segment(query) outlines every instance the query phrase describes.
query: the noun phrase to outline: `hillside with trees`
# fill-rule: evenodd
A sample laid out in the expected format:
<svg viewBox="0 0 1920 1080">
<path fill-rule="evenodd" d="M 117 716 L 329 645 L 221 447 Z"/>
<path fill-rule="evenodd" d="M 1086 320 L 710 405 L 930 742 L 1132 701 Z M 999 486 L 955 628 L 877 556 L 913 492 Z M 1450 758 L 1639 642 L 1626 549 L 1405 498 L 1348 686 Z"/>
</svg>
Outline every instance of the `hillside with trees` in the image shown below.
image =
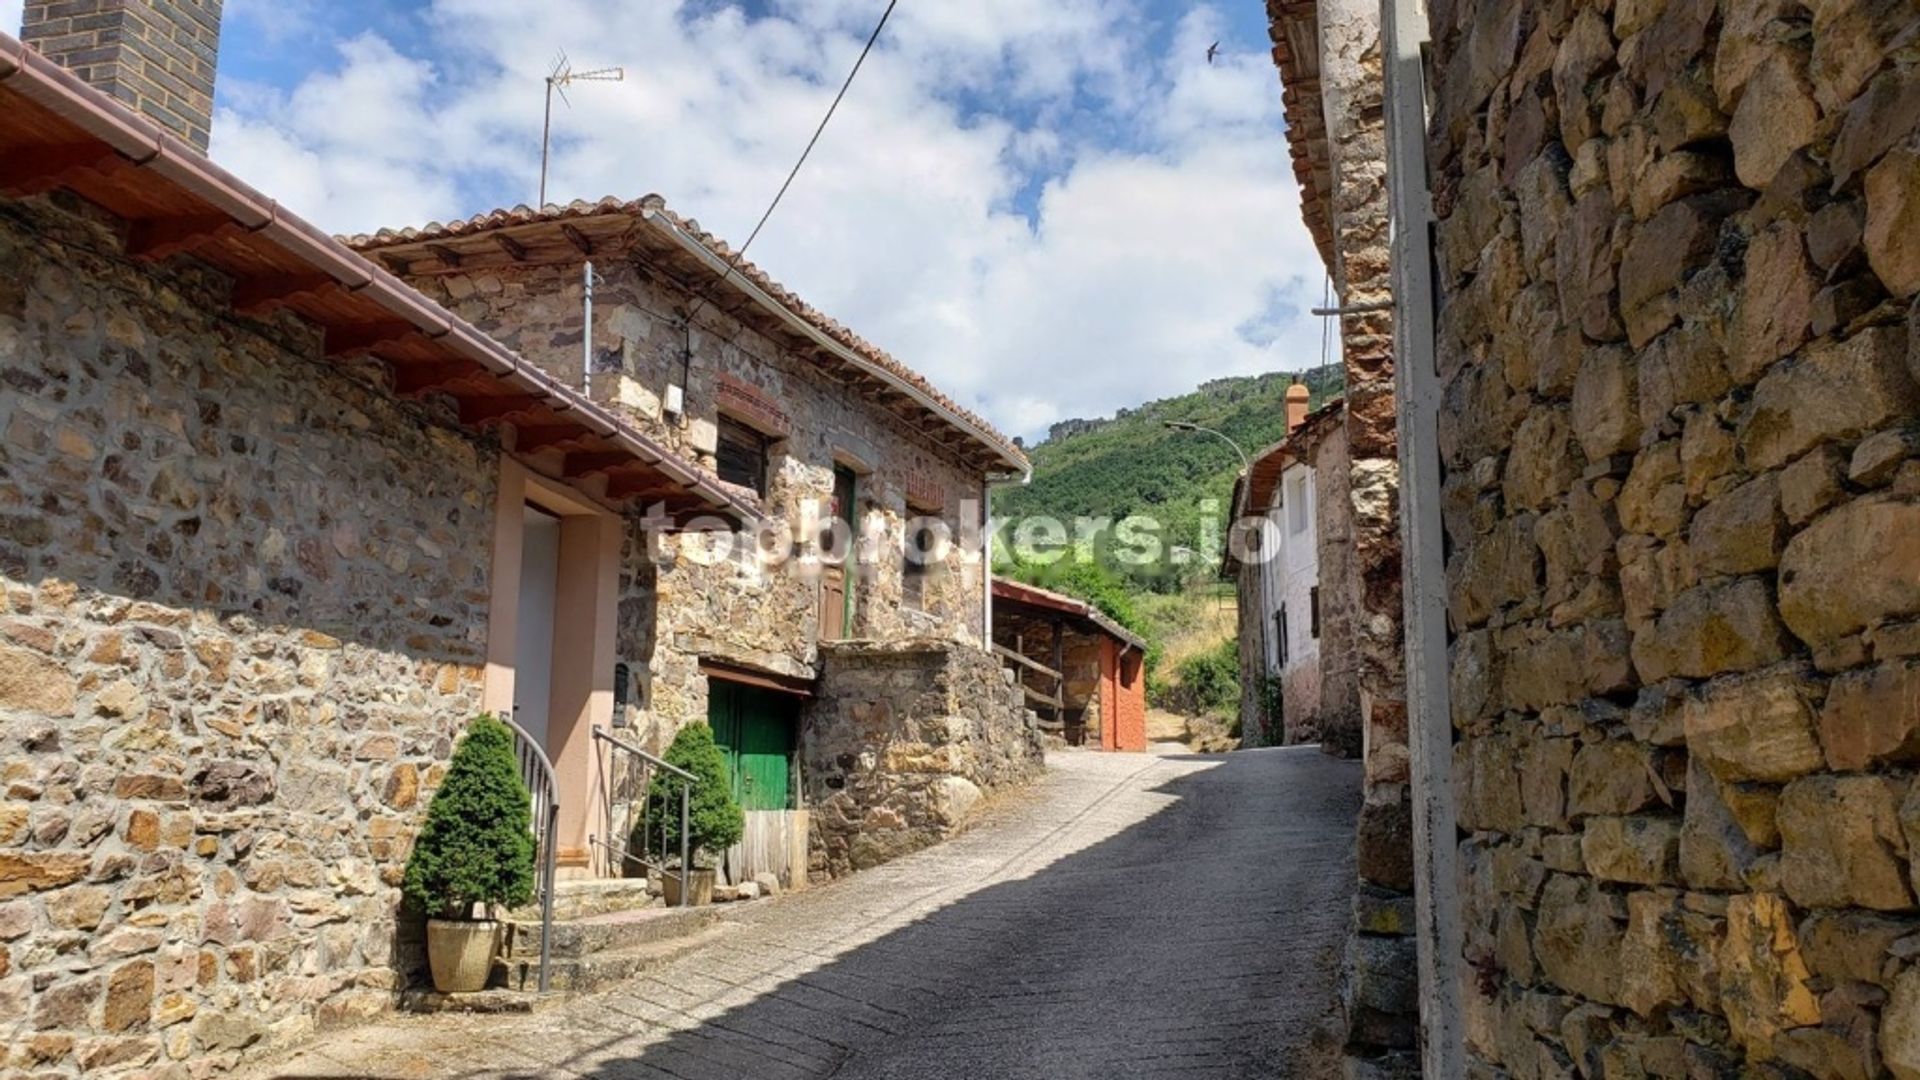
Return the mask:
<svg viewBox="0 0 1920 1080">
<path fill-rule="evenodd" d="M 1052 559 L 1018 557 L 1011 528 L 996 548 L 996 573 L 1083 598 L 1150 640 L 1149 685 L 1154 705 L 1194 718 L 1209 716 L 1217 728 L 1233 723 L 1238 700 L 1232 584 L 1218 580 L 1233 481 L 1242 466 L 1233 449 L 1214 435 L 1168 428 L 1168 422 L 1190 423 L 1225 433 L 1252 455 L 1280 440 L 1285 432 L 1285 395 L 1294 375 L 1274 373 L 1208 382 L 1192 393 L 1123 410 L 1111 418 L 1067 420 L 1053 426 L 1046 440 L 1028 449 L 1035 471 L 1030 485 L 996 491 L 994 516 L 1015 525 L 1034 516 L 1051 516 L 1071 531 L 1077 518 L 1120 520 L 1135 516 L 1157 522 L 1162 558 L 1146 565 L 1117 557 L 1114 533 L 1104 533 L 1090 548 Z M 1302 373 L 1315 409 L 1341 394 L 1341 369 L 1336 364 Z"/>
<path fill-rule="evenodd" d="M 1099 561 L 1135 591 L 1178 592 L 1193 581 L 1211 577 L 1220 560 L 1231 488 L 1241 462 L 1230 446 L 1209 434 L 1167 428 L 1169 422 L 1192 423 L 1222 432 L 1252 455 L 1279 440 L 1285 433 L 1284 395 L 1295 376 L 1285 373 L 1215 380 L 1186 395 L 1146 403 L 1105 419 L 1064 421 L 1054 426 L 1046 440 L 1028 448 L 1035 470 L 1030 485 L 996 491 L 993 510 L 997 519 L 1017 521 L 1032 515 L 1050 515 L 1069 525 L 1078 517 L 1121 519 L 1137 516 L 1157 521 L 1164 558 L 1154 565 L 1132 566 L 1111 557 L 1110 540 L 1099 545 Z M 1340 393 L 1342 374 L 1337 364 L 1304 372 L 1315 409 Z"/>
</svg>

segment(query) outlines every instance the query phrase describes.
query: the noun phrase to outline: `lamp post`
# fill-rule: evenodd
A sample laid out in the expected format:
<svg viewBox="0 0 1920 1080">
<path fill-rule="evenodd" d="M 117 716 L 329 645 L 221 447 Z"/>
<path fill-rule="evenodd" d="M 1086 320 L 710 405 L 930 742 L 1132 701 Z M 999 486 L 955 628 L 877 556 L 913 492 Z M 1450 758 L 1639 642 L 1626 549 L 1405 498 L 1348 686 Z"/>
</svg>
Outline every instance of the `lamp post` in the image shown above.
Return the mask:
<svg viewBox="0 0 1920 1080">
<path fill-rule="evenodd" d="M 1238 443 L 1220 431 L 1189 422 L 1168 420 L 1164 422 L 1165 427 L 1171 430 L 1202 433 L 1214 436 L 1229 445 L 1239 457 L 1244 471 L 1250 472 L 1250 458 Z"/>
<path fill-rule="evenodd" d="M 1262 602 L 1256 609 L 1260 655 L 1258 670 L 1263 678 L 1258 692 L 1262 702 L 1260 713 L 1264 718 L 1265 679 L 1269 678 L 1270 650 L 1266 613 L 1262 609 L 1268 593 L 1267 560 L 1270 555 L 1263 547 L 1261 561 L 1258 566 L 1259 584 L 1256 594 L 1257 599 Z M 1189 422 L 1168 420 L 1163 423 L 1170 430 L 1206 434 L 1222 440 L 1233 449 L 1242 463 L 1242 476 L 1251 482 L 1251 461 L 1245 450 L 1234 440 L 1220 431 Z M 1229 543 L 1235 521 L 1229 521 Z"/>
</svg>

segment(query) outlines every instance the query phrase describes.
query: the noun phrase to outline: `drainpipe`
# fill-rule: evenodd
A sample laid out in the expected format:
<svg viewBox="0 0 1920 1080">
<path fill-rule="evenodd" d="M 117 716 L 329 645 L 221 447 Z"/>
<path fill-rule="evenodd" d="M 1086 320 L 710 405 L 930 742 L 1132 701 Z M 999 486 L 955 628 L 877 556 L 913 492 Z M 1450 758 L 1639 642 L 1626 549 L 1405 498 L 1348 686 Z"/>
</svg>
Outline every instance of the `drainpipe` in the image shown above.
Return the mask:
<svg viewBox="0 0 1920 1080">
<path fill-rule="evenodd" d="M 583 294 L 584 300 L 583 327 L 583 394 L 591 400 L 592 394 L 593 334 L 593 308 L 594 270 L 592 262 L 587 260 L 583 265 Z"/>
<path fill-rule="evenodd" d="M 1381 0 L 1390 206 L 1402 525 L 1405 637 L 1411 766 L 1417 945 L 1423 1075 L 1431 1080 L 1457 1080 L 1464 1075 L 1460 908 L 1457 871 L 1457 817 L 1451 781 L 1452 741 L 1448 675 L 1445 569 L 1441 507 L 1441 458 L 1436 434 L 1442 389 L 1435 362 L 1436 287 L 1433 278 L 1433 213 L 1425 151 L 1427 108 L 1423 50 L 1429 35 L 1424 0 Z"/>
</svg>

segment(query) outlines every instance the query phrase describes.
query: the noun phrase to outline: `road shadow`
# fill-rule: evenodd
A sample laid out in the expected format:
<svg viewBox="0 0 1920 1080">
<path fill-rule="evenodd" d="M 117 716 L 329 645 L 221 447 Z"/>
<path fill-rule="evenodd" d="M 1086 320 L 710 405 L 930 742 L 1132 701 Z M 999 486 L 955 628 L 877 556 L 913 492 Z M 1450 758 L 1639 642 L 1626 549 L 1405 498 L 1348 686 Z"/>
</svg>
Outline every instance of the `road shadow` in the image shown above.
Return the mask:
<svg viewBox="0 0 1920 1080">
<path fill-rule="evenodd" d="M 1335 1064 L 1339 956 L 1351 911 L 1353 827 L 1360 803 L 1358 766 L 1313 754 L 1190 755 L 1186 768 L 1152 790 L 1165 804 L 1123 830 L 1017 878 L 982 888 L 775 985 L 745 980 L 735 987 L 675 966 L 567 1008 L 563 1018 L 501 1028 L 499 1043 L 468 1048 L 463 1058 L 488 1062 L 455 1075 L 496 1080 L 572 1075 L 604 1080 L 781 1080 L 792 1078 L 1044 1077 L 1051 1079 L 1174 1076 L 1320 1078 Z M 798 956 L 813 944 L 779 939 L 772 904 L 758 920 L 767 949 Z M 831 886 L 835 890 L 882 884 L 878 872 Z M 1074 816 L 1101 815 L 1109 795 Z"/>
</svg>

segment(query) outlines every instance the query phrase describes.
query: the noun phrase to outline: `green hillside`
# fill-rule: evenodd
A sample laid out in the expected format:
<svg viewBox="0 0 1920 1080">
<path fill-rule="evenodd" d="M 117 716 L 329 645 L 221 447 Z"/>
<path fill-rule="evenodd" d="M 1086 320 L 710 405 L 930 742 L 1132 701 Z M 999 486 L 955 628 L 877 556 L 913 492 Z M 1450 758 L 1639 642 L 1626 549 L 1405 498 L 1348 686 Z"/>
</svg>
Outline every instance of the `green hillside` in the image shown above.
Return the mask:
<svg viewBox="0 0 1920 1080">
<path fill-rule="evenodd" d="M 1069 523 L 1080 516 L 1122 519 L 1137 515 L 1160 521 L 1163 545 L 1170 553 L 1176 545 L 1194 553 L 1184 565 L 1128 566 L 1101 559 L 1133 588 L 1174 591 L 1193 578 L 1211 575 L 1218 562 L 1232 485 L 1241 463 L 1232 449 L 1215 436 L 1166 428 L 1166 421 L 1189 422 L 1223 432 L 1252 454 L 1279 440 L 1285 432 L 1284 395 L 1294 376 L 1284 373 L 1214 380 L 1190 394 L 1148 403 L 1101 420 L 1071 420 L 1055 425 L 1047 439 L 1029 448 L 1035 471 L 1030 485 L 996 491 L 993 512 L 1004 521 L 1045 514 Z M 1305 372 L 1315 409 L 1341 392 L 1341 371 L 1336 365 Z"/>
</svg>

